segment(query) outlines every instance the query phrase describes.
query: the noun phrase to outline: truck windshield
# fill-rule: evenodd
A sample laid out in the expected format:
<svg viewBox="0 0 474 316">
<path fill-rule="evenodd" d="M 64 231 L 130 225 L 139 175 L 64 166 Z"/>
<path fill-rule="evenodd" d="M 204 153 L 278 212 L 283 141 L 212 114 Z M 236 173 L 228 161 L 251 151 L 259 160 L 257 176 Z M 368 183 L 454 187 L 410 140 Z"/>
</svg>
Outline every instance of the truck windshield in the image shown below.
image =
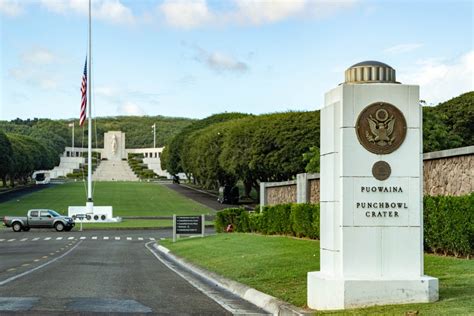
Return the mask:
<svg viewBox="0 0 474 316">
<path fill-rule="evenodd" d="M 52 215 L 54 217 L 60 217 L 61 215 L 57 213 L 57 212 L 52 210 L 48 210 L 48 213 Z"/>
</svg>

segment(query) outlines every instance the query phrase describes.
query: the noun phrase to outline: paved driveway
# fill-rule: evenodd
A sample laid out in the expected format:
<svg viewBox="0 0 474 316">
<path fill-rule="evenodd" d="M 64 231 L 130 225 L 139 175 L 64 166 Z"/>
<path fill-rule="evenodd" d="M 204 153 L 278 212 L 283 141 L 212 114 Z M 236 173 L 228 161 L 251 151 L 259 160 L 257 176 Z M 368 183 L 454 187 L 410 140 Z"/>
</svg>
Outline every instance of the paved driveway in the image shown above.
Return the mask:
<svg viewBox="0 0 474 316">
<path fill-rule="evenodd" d="M 171 236 L 171 230 L 95 231 L 58 233 L 53 230 L 32 230 L 28 232 L 15 233 L 5 230 L 0 230 L 0 314 L 12 313 L 27 314 L 44 314 L 61 315 L 65 313 L 80 313 L 86 315 L 103 312 L 127 314 L 214 315 L 223 315 L 230 314 L 227 310 L 161 263 L 145 245 L 161 238 Z M 236 303 L 249 304 L 244 301 L 240 302 L 236 298 Z"/>
</svg>

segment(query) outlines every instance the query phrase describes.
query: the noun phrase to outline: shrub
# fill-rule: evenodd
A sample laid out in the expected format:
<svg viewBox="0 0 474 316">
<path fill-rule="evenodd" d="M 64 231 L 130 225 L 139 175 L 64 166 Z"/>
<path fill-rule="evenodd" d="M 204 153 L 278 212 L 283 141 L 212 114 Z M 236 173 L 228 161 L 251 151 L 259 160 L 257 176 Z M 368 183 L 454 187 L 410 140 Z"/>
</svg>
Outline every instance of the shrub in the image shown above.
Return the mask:
<svg viewBox="0 0 474 316">
<path fill-rule="evenodd" d="M 458 256 L 472 256 L 474 252 L 474 193 L 464 196 L 424 196 L 424 241 L 425 249 L 436 253 L 451 254 Z"/>
<path fill-rule="evenodd" d="M 319 238 L 319 205 L 303 204 L 284 204 L 264 207 L 260 214 L 257 210 L 250 214 L 245 210 L 240 208 L 233 208 L 224 210 L 219 212 L 216 217 L 216 230 L 219 232 L 224 232 L 227 225 L 232 224 L 235 232 L 257 232 L 265 234 L 274 234 L 295 235 L 301 237 Z M 318 225 L 314 225 L 313 219 L 316 219 Z"/>
<path fill-rule="evenodd" d="M 291 208 L 291 217 L 292 229 L 296 237 L 300 237 L 319 238 L 319 205 L 305 204 L 293 204 Z"/>
<path fill-rule="evenodd" d="M 451 196 L 424 196 L 424 245 L 426 250 L 436 253 L 442 253 L 446 255 L 464 256 L 471 257 L 474 252 L 474 192 L 469 195 L 457 197 Z M 298 237 L 306 237 L 316 239 L 320 238 L 320 206 L 316 204 L 281 204 L 283 205 L 268 206 L 264 207 L 261 213 L 256 209 L 251 215 L 243 209 L 236 208 L 223 210 L 217 214 L 216 223 L 216 230 L 220 232 L 224 231 L 228 224 L 232 224 L 236 232 L 256 232 L 264 234 L 275 234 L 294 235 Z"/>
<path fill-rule="evenodd" d="M 249 232 L 249 219 L 248 214 L 246 210 L 242 208 L 230 208 L 219 212 L 216 215 L 215 226 L 216 232 L 224 232 L 229 224 L 232 224 L 234 228 L 234 231 L 245 232 Z"/>
<path fill-rule="evenodd" d="M 262 224 L 261 228 L 265 234 L 292 234 L 292 227 L 290 220 L 291 208 L 291 204 L 282 204 L 269 207 L 265 207 L 262 212 Z"/>
</svg>

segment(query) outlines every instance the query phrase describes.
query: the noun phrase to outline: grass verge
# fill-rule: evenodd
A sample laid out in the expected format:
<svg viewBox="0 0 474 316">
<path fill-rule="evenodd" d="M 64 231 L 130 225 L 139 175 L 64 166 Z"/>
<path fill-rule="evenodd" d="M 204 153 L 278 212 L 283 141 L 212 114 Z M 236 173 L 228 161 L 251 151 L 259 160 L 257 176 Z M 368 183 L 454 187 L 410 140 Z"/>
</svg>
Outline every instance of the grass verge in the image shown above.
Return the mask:
<svg viewBox="0 0 474 316">
<path fill-rule="evenodd" d="M 114 209 L 114 216 L 171 216 L 174 214 L 181 215 L 214 214 L 215 212 L 207 207 L 183 196 L 176 192 L 160 184 L 139 182 L 96 182 L 94 185 L 94 202 L 96 206 L 105 205 L 112 205 Z M 63 214 L 67 214 L 68 206 L 76 206 L 85 205 L 86 197 L 85 185 L 81 182 L 77 182 L 53 186 L 53 187 L 29 194 L 24 195 L 20 198 L 0 203 L 0 217 L 7 215 L 25 216 L 28 210 L 34 208 L 47 208 L 55 210 Z"/>
<path fill-rule="evenodd" d="M 306 272 L 319 270 L 319 242 L 312 240 L 304 240 L 280 236 L 266 236 L 251 234 L 220 234 L 202 239 L 184 239 L 174 243 L 168 240 L 159 243 L 169 248 L 173 253 L 190 261 L 204 268 L 257 289 L 261 291 L 301 307 L 306 306 Z M 471 315 L 474 310 L 474 261 L 470 260 L 436 256 L 426 254 L 425 259 L 425 274 L 439 278 L 440 286 L 440 300 L 434 303 L 378 306 L 369 308 L 348 310 L 341 312 L 325 312 L 320 314 L 364 315 L 371 314 L 398 315 L 416 311 L 424 315 Z"/>
</svg>

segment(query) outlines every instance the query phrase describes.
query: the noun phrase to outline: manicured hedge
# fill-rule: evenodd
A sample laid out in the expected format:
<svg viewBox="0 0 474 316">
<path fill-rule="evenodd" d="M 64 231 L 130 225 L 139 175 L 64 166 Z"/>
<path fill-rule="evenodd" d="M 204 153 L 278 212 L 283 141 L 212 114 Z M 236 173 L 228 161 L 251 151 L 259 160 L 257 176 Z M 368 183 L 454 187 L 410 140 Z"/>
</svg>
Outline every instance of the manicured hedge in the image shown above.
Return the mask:
<svg viewBox="0 0 474 316">
<path fill-rule="evenodd" d="M 450 196 L 424 196 L 424 245 L 426 251 L 448 255 L 471 257 L 474 253 L 474 192 L 473 194 L 458 197 Z M 282 205 L 268 206 L 263 208 L 262 212 L 256 211 L 252 213 L 240 208 L 227 209 L 218 213 L 216 219 L 216 231 L 221 232 L 225 231 L 227 225 L 232 224 L 235 232 L 256 232 L 264 234 L 277 234 L 318 239 L 320 235 L 319 227 L 320 215 L 318 204 L 280 204 Z"/>
<path fill-rule="evenodd" d="M 471 257 L 474 253 L 474 192 L 469 195 L 461 196 L 457 197 L 453 196 L 425 196 L 424 201 L 424 245 L 426 250 L 447 255 L 464 256 Z"/>
<path fill-rule="evenodd" d="M 319 205 L 315 204 L 282 204 L 280 205 L 264 207 L 262 212 L 257 211 L 250 213 L 242 208 L 237 208 L 227 209 L 217 213 L 215 227 L 218 232 L 223 232 L 229 224 L 232 224 L 234 231 L 241 232 L 258 232 L 264 234 L 279 234 L 313 238 L 319 238 Z"/>
</svg>

